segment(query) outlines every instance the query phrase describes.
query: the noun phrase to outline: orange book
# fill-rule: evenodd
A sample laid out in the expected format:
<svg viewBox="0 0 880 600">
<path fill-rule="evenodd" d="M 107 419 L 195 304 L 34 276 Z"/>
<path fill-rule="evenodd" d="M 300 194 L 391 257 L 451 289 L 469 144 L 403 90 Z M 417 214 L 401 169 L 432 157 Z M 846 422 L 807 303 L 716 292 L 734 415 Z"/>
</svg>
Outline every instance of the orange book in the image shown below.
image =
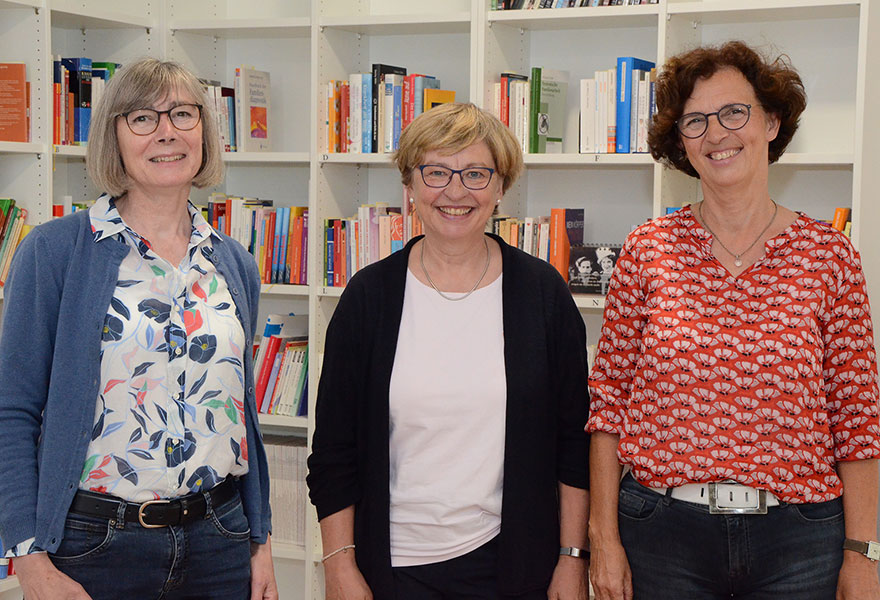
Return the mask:
<svg viewBox="0 0 880 600">
<path fill-rule="evenodd" d="M 297 284 L 300 282 L 302 250 L 303 216 L 296 216 L 293 220 L 293 229 L 290 238 L 290 250 L 288 256 L 290 257 L 291 269 L 290 283 Z"/>
<path fill-rule="evenodd" d="M 24 63 L 0 63 L 0 141 L 21 142 L 28 142 L 28 107 L 26 73 L 26 67 Z"/>
<path fill-rule="evenodd" d="M 843 231 L 849 218 L 850 212 L 850 208 L 841 207 L 836 208 L 831 226 L 839 231 Z"/>
<path fill-rule="evenodd" d="M 261 274 L 261 281 L 264 283 L 271 283 L 271 277 L 272 265 L 274 254 L 274 234 L 276 222 L 276 215 L 275 211 L 270 210 L 268 216 L 267 222 L 264 234 L 264 247 L 263 270 Z"/>
<path fill-rule="evenodd" d="M 551 208 L 550 229 L 550 246 L 549 261 L 566 281 L 568 280 L 568 267 L 570 251 L 570 246 L 565 221 L 565 210 L 561 208 Z"/>
<path fill-rule="evenodd" d="M 327 153 L 339 152 L 339 100 L 340 90 L 339 81 L 331 79 L 328 83 L 328 115 L 327 124 L 328 128 Z"/>
</svg>

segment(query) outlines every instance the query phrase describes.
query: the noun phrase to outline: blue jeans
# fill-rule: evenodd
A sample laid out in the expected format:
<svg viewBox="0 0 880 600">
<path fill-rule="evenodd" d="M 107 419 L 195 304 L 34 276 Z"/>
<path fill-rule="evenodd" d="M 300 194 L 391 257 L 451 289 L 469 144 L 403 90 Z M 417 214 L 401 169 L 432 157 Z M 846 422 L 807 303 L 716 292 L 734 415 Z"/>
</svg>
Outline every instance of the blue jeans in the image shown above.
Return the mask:
<svg viewBox="0 0 880 600">
<path fill-rule="evenodd" d="M 66 521 L 63 539 L 58 549 L 50 558 L 57 568 L 82 585 L 94 600 L 116 600 L 124 598 L 175 600 L 215 598 L 248 600 L 250 593 L 250 532 L 240 499 L 237 494 L 233 499 L 215 508 L 204 518 L 183 526 L 146 529 L 135 523 L 124 523 L 124 527 L 114 526 L 106 519 L 69 513 Z"/>
<path fill-rule="evenodd" d="M 844 523 L 842 499 L 807 505 L 784 504 L 769 508 L 766 515 L 711 515 L 708 507 L 669 498 L 646 488 L 627 475 L 621 483 L 618 511 L 620 534 L 632 572 L 635 600 L 707 600 L 735 598 L 745 600 L 833 600 L 843 556 Z"/>
</svg>

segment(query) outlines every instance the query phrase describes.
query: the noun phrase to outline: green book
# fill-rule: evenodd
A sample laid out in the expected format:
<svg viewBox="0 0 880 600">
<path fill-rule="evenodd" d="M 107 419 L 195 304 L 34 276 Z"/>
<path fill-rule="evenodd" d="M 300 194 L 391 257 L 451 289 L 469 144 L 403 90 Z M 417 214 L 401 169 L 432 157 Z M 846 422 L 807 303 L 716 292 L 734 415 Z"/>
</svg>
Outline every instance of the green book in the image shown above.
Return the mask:
<svg viewBox="0 0 880 600">
<path fill-rule="evenodd" d="M 529 81 L 530 87 L 529 120 L 529 138 L 528 148 L 530 153 L 536 153 L 540 152 L 539 147 L 538 134 L 539 126 L 541 93 L 542 67 L 532 67 L 531 72 L 531 76 Z"/>
</svg>

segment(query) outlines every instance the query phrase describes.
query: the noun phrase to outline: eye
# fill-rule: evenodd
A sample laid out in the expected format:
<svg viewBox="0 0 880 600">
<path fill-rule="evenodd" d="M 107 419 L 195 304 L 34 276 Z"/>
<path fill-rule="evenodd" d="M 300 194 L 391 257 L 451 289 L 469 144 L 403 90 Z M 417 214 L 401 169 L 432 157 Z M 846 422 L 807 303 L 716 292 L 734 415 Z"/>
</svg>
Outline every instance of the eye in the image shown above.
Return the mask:
<svg viewBox="0 0 880 600">
<path fill-rule="evenodd" d="M 724 108 L 723 111 L 726 115 L 735 117 L 742 116 L 746 114 L 746 110 L 744 105 L 736 104 Z"/>
<path fill-rule="evenodd" d="M 152 122 L 156 120 L 156 115 L 151 111 L 136 111 L 129 114 L 128 118 L 130 122 L 135 123 L 147 123 Z"/>
<path fill-rule="evenodd" d="M 437 167 L 433 167 L 425 170 L 425 175 L 432 177 L 446 177 L 449 175 L 449 171 L 445 169 Z"/>
<path fill-rule="evenodd" d="M 683 126 L 689 128 L 693 128 L 702 127 L 706 120 L 706 116 L 701 113 L 692 113 L 683 116 L 681 120 Z"/>
<path fill-rule="evenodd" d="M 470 180 L 479 181 L 487 177 L 487 172 L 481 169 L 471 169 L 464 172 L 465 177 Z"/>
<path fill-rule="evenodd" d="M 182 106 L 174 109 L 173 114 L 174 117 L 183 119 L 192 118 L 193 116 L 193 107 L 189 106 Z"/>
</svg>

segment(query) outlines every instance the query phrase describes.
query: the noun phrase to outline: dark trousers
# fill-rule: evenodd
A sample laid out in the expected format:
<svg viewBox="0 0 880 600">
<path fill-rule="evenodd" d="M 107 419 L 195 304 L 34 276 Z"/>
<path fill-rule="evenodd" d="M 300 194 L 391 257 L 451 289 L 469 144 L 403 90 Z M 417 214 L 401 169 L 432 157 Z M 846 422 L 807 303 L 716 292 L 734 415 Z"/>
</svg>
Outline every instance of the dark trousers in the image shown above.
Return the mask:
<svg viewBox="0 0 880 600">
<path fill-rule="evenodd" d="M 622 482 L 619 498 L 619 525 L 621 538 L 632 570 L 635 600 L 716 600 L 734 598 L 744 600 L 834 600 L 838 574 L 843 558 L 844 525 L 842 499 L 807 505 L 784 504 L 769 508 L 767 515 L 709 515 L 708 507 L 669 498 L 646 488 L 627 475 Z"/>
<path fill-rule="evenodd" d="M 181 526 L 146 529 L 135 523 L 125 523 L 124 529 L 117 528 L 104 519 L 70 513 L 66 520 L 63 540 L 58 549 L 50 558 L 57 568 L 82 585 L 93 600 L 118 600 L 124 598 L 143 600 L 173 600 L 217 598 L 247 600 L 250 595 L 250 532 L 238 494 L 234 498 L 215 508 L 203 519 Z"/>
<path fill-rule="evenodd" d="M 498 591 L 498 538 L 497 536 L 484 545 L 462 556 L 442 562 L 409 567 L 399 567 L 393 568 L 396 598 L 401 600 L 547 600 L 546 588 L 514 596 L 501 596 Z"/>
</svg>

